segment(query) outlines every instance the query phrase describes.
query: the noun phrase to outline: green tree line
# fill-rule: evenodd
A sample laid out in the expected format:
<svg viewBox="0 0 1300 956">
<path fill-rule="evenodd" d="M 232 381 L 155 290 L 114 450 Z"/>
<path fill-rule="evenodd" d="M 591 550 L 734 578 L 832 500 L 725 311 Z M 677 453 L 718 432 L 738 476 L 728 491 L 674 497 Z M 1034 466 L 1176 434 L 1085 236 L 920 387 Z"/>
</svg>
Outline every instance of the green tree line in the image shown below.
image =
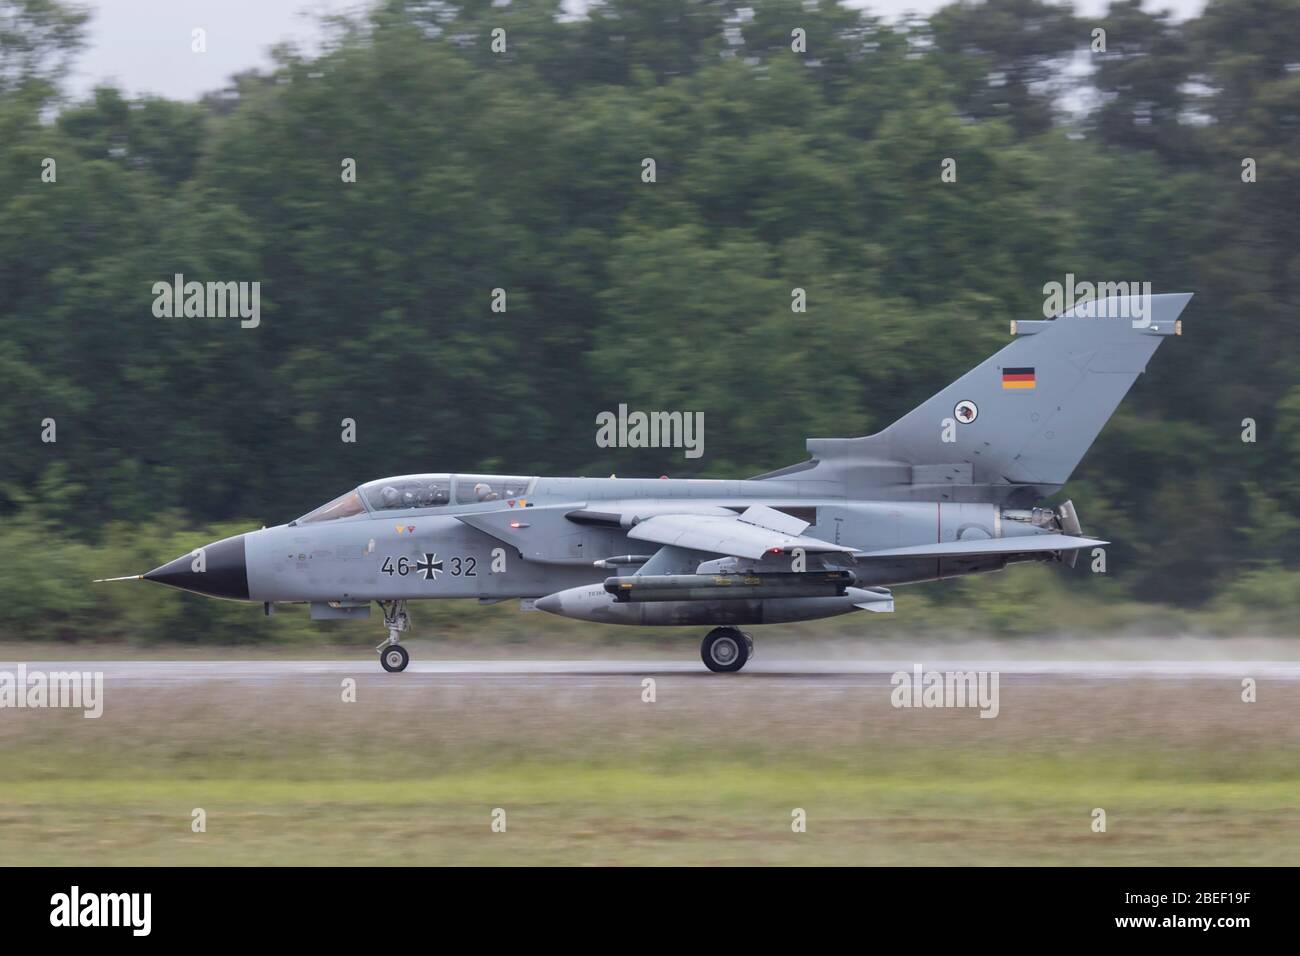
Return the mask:
<svg viewBox="0 0 1300 956">
<path fill-rule="evenodd" d="M 204 533 L 288 521 L 359 482 L 390 473 L 475 470 L 530 474 L 746 476 L 803 459 L 805 437 L 865 435 L 888 423 L 1007 341 L 1007 320 L 1041 316 L 1044 283 L 1066 279 L 1151 281 L 1154 291 L 1194 291 L 1183 338 L 1165 346 L 1089 454 L 1069 487 L 1088 531 L 1113 540 L 1107 575 L 1077 574 L 1070 586 L 1093 598 L 1203 607 L 1229 593 L 1294 594 L 1300 532 L 1300 0 L 1215 0 L 1185 23 L 1125 0 L 1095 18 L 1037 0 L 983 0 L 892 23 L 832 0 L 604 0 L 567 15 L 557 0 L 383 0 L 362 14 L 332 19 L 322 49 L 276 48 L 273 68 L 241 75 L 197 103 L 128 95 L 109 86 L 70 100 L 63 80 L 85 36 L 85 12 L 58 0 L 0 0 L 0 635 L 56 619 L 75 635 L 124 605 L 83 589 L 83 577 L 144 570 L 199 542 Z M 676 449 L 598 449 L 595 416 L 619 405 L 705 412 L 705 456 L 689 461 Z M 242 329 L 238 318 L 157 318 L 153 285 L 173 278 L 261 282 L 260 325 Z M 356 421 L 356 442 L 340 441 L 343 419 Z M 806 312 L 791 311 L 794 288 L 806 291 Z"/>
</svg>

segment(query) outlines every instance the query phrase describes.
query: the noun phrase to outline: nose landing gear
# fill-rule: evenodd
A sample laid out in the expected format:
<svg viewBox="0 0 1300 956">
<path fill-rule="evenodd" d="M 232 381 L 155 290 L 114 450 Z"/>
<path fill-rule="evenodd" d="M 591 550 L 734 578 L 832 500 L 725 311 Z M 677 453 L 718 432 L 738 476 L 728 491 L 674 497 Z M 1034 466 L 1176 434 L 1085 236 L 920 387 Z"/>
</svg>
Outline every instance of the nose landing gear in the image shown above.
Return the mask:
<svg viewBox="0 0 1300 956">
<path fill-rule="evenodd" d="M 383 615 L 385 625 L 388 629 L 388 638 L 377 647 L 382 668 L 390 673 L 403 671 L 409 663 L 409 653 L 399 644 L 399 634 L 409 629 L 410 621 L 405 600 L 377 601 Z"/>
<path fill-rule="evenodd" d="M 701 654 L 704 663 L 713 672 L 729 673 L 741 670 L 753 653 L 753 640 L 747 633 L 731 627 L 718 627 L 708 633 L 702 641 Z"/>
</svg>

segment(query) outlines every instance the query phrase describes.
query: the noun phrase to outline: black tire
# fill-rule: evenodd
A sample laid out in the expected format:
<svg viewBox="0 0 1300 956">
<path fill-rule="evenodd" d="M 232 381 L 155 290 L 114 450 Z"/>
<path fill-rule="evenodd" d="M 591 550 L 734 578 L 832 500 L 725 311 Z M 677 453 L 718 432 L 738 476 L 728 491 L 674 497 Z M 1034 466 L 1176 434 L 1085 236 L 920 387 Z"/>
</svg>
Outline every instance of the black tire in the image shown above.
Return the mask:
<svg viewBox="0 0 1300 956">
<path fill-rule="evenodd" d="M 746 642 L 747 656 L 747 660 L 754 658 L 754 642 L 752 636 L 747 632 L 741 632 Z"/>
<path fill-rule="evenodd" d="M 749 657 L 749 649 L 745 634 L 733 628 L 721 627 L 710 631 L 703 640 L 701 646 L 701 657 L 706 666 L 715 673 L 733 673 L 742 669 Z"/>
<path fill-rule="evenodd" d="M 405 648 L 398 644 L 385 646 L 380 653 L 380 663 L 384 670 L 391 673 L 404 671 L 409 662 L 409 655 Z"/>
</svg>

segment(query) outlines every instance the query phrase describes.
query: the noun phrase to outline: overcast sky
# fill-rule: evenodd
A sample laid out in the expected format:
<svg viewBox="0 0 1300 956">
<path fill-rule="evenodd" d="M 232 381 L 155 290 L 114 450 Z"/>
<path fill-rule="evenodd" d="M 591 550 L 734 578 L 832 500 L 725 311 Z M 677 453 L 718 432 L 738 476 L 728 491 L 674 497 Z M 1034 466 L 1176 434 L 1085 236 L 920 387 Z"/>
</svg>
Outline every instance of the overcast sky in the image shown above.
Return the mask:
<svg viewBox="0 0 1300 956">
<path fill-rule="evenodd" d="M 79 0 L 94 11 L 86 49 L 70 81 L 71 93 L 80 97 L 97 83 L 110 81 L 132 93 L 150 92 L 173 98 L 192 99 L 223 86 L 228 77 L 239 71 L 269 64 L 268 49 L 278 42 L 289 40 L 312 49 L 320 37 L 316 19 L 323 14 L 344 12 L 365 4 L 358 0 Z M 908 11 L 931 12 L 948 0 L 865 0 L 861 3 L 881 15 L 892 17 Z M 1151 0 L 1147 8 L 1174 9 L 1181 19 L 1198 13 L 1206 0 Z M 200 55 L 191 52 L 191 31 L 198 26 L 207 31 L 207 53 Z M 1083 15 L 1096 15 L 1106 8 L 1106 0 L 1077 0 L 1076 9 Z"/>
</svg>

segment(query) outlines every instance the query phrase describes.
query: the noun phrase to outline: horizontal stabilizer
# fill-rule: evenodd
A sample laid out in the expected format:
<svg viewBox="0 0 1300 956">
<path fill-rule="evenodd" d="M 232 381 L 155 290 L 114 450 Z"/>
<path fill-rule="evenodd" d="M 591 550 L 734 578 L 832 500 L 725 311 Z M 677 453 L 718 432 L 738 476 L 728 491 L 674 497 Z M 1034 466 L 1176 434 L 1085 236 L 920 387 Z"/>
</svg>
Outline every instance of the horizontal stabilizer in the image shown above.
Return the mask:
<svg viewBox="0 0 1300 956">
<path fill-rule="evenodd" d="M 886 601 L 862 603 L 855 604 L 854 606 L 859 609 L 879 613 L 892 613 L 894 610 L 894 601 L 891 599 Z"/>
<path fill-rule="evenodd" d="M 888 613 L 894 611 L 894 602 L 892 592 L 885 588 L 851 588 L 848 593 L 859 600 L 854 603 L 854 608 L 879 613 Z"/>
<path fill-rule="evenodd" d="M 865 552 L 855 551 L 853 556 L 860 559 L 893 558 L 958 557 L 991 554 L 1006 554 L 1076 550 L 1107 545 L 1106 541 L 1060 534 L 1041 534 L 992 539 L 968 540 L 912 546 Z"/>
</svg>

